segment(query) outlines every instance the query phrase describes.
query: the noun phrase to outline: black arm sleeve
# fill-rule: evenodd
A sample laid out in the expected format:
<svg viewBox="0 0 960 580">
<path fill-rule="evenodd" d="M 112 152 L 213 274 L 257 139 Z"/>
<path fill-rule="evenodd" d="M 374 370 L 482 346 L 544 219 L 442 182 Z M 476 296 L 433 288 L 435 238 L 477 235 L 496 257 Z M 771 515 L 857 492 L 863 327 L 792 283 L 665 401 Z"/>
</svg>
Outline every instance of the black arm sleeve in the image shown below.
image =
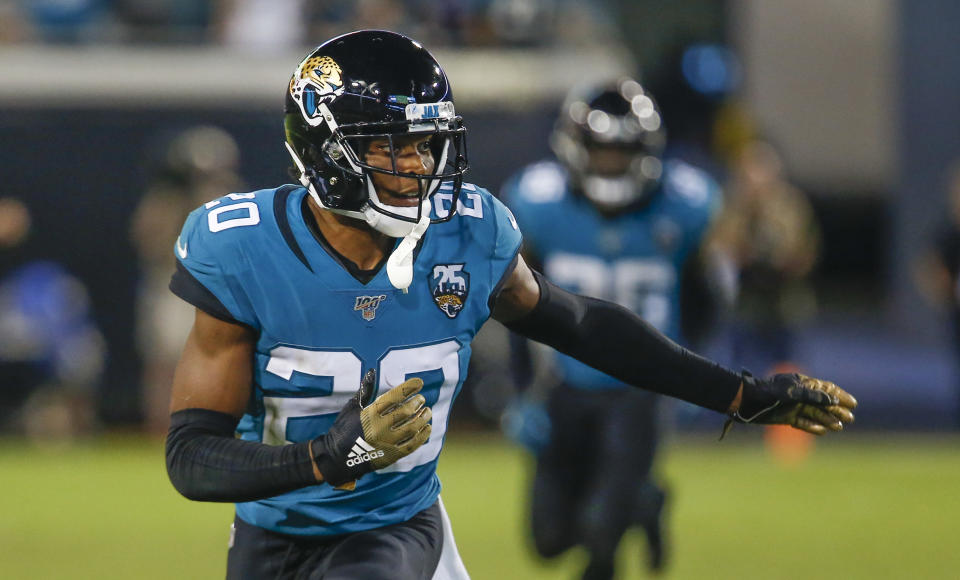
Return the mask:
<svg viewBox="0 0 960 580">
<path fill-rule="evenodd" d="M 241 502 L 272 497 L 295 489 L 317 484 L 308 442 L 277 446 L 235 439 L 234 433 L 238 420 L 231 415 L 205 409 L 185 409 L 172 414 L 166 445 L 166 460 L 168 475 L 175 488 L 188 499 L 200 501 Z"/>
<path fill-rule="evenodd" d="M 533 271 L 542 292 L 537 306 L 526 316 L 505 325 L 510 329 L 524 336 L 552 347 L 624 382 L 655 392 L 682 399 L 719 412 L 726 412 L 738 391 L 741 379 L 740 375 L 677 345 L 631 311 L 612 303 L 573 294 L 553 285 L 538 272 Z"/>
</svg>

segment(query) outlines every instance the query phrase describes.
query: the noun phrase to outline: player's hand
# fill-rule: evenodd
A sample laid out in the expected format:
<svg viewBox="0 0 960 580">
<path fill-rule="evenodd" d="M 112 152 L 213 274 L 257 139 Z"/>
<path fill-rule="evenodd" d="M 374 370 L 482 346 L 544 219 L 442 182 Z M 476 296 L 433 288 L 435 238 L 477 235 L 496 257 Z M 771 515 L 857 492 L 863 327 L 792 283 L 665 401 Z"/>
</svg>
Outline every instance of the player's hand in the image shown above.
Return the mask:
<svg viewBox="0 0 960 580">
<path fill-rule="evenodd" d="M 310 443 L 315 462 L 325 481 L 336 487 L 352 489 L 350 484 L 366 473 L 386 467 L 416 450 L 428 440 L 431 432 L 430 421 L 432 414 L 420 392 L 424 382 L 418 378 L 410 379 L 370 401 L 375 390 L 376 374 L 372 368 L 364 376 L 357 394 L 343 408 L 327 433 Z"/>
<path fill-rule="evenodd" d="M 841 431 L 845 425 L 854 422 L 853 410 L 857 407 L 857 399 L 831 382 L 808 377 L 797 373 L 777 374 L 765 379 L 758 379 L 745 372 L 743 376 L 742 402 L 738 410 L 732 413 L 724 429 L 724 435 L 733 423 L 784 424 L 817 435 L 822 435 L 829 431 Z"/>
</svg>

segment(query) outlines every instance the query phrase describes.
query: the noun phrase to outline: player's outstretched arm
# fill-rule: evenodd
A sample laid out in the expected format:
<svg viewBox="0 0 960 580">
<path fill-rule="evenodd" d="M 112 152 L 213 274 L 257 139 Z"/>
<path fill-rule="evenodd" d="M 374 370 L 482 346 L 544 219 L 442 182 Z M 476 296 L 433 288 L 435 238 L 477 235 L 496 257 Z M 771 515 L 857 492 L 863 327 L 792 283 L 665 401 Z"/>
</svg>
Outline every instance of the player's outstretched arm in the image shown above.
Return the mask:
<svg viewBox="0 0 960 580">
<path fill-rule="evenodd" d="M 555 286 L 538 273 L 531 271 L 521 259 L 505 284 L 495 304 L 494 317 L 512 330 L 533 340 L 541 342 L 632 385 L 688 401 L 713 410 L 730 414 L 733 421 L 748 422 L 783 423 L 817 434 L 840 429 L 844 423 L 851 423 L 856 402 L 851 396 L 831 383 L 794 375 L 776 375 L 768 379 L 759 379 L 729 370 L 674 343 L 631 311 L 612 303 L 573 294 Z"/>
<path fill-rule="evenodd" d="M 346 405 L 328 433 L 309 442 L 278 446 L 234 439 L 234 432 L 250 397 L 252 357 L 256 339 L 252 331 L 240 325 L 222 321 L 199 310 L 177 368 L 171 400 L 171 423 L 166 446 L 166 460 L 169 477 L 177 490 L 187 498 L 203 501 L 241 502 L 271 497 L 296 489 L 322 482 L 328 471 L 333 485 L 344 483 L 367 472 L 388 465 L 422 445 L 430 435 L 430 411 L 418 393 L 423 382 L 411 380 L 388 391 L 367 406 L 373 391 L 373 376 L 368 377 L 357 396 Z M 356 465 L 347 465 L 347 455 L 360 436 L 372 447 L 365 459 Z M 337 462 L 343 460 L 342 469 L 337 470 Z"/>
</svg>

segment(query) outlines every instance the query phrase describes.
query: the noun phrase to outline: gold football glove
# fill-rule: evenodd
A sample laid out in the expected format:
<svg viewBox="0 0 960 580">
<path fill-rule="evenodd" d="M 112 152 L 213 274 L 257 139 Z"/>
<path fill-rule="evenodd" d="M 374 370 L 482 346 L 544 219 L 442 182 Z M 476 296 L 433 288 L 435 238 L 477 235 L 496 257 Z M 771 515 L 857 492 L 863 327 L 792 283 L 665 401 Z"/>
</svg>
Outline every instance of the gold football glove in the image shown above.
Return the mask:
<svg viewBox="0 0 960 580">
<path fill-rule="evenodd" d="M 343 408 L 326 434 L 313 440 L 311 446 L 315 463 L 326 482 L 340 489 L 352 490 L 357 479 L 366 473 L 389 466 L 417 449 L 427 441 L 431 432 L 431 409 L 425 405 L 425 398 L 420 392 L 424 382 L 418 378 L 410 379 L 370 401 L 375 389 L 375 371 L 371 369 L 364 376 L 357 394 Z"/>
<path fill-rule="evenodd" d="M 742 400 L 739 409 L 730 414 L 730 419 L 725 423 L 721 439 L 730 429 L 733 423 L 784 424 L 817 435 L 822 435 L 829 431 L 841 431 L 845 425 L 854 422 L 853 410 L 857 407 L 857 399 L 831 382 L 805 376 L 797 373 L 777 374 L 765 379 L 757 379 L 745 371 L 742 376 L 743 382 Z"/>
</svg>

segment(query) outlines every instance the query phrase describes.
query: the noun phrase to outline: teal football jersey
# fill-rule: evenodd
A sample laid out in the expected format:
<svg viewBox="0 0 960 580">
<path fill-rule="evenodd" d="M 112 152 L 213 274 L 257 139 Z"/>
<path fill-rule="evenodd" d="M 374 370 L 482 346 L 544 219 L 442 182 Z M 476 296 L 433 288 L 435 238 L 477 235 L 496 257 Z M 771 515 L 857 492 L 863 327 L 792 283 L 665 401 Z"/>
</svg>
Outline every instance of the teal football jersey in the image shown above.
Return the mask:
<svg viewBox="0 0 960 580">
<path fill-rule="evenodd" d="M 429 226 L 415 254 L 413 282 L 406 293 L 391 286 L 384 266 L 366 284 L 355 278 L 305 221 L 307 191 L 297 186 L 228 195 L 208 203 L 189 214 L 177 244 L 178 271 L 170 286 L 177 294 L 212 315 L 249 326 L 257 333 L 252 401 L 238 428 L 240 438 L 277 445 L 308 440 L 325 433 L 344 404 L 356 393 L 365 370 L 377 369 L 378 395 L 415 376 L 424 379 L 423 394 L 433 413 L 431 438 L 419 450 L 388 467 L 363 476 L 353 491 L 341 491 L 322 483 L 268 499 L 237 504 L 237 515 L 247 522 L 276 532 L 298 535 L 329 535 L 355 532 L 405 521 L 435 502 L 441 487 L 435 470 L 454 401 L 464 382 L 474 336 L 490 315 L 491 301 L 515 261 L 522 238 L 508 209 L 484 189 L 464 183 L 456 213 L 449 221 Z M 452 196 L 446 183 L 434 196 L 433 216 L 447 217 Z"/>
<path fill-rule="evenodd" d="M 660 188 L 643 208 L 608 218 L 601 216 L 585 198 L 572 192 L 567 170 L 557 162 L 546 161 L 530 165 L 508 181 L 504 189 L 504 198 L 515 214 L 530 250 L 541 263 L 546 276 L 553 282 L 569 291 L 614 302 L 634 312 L 675 340 L 681 340 L 679 310 L 681 275 L 687 258 L 696 251 L 721 201 L 719 187 L 707 174 L 683 162 L 674 160 L 665 162 Z M 556 353 L 557 368 L 567 383 L 580 388 L 626 388 L 624 384 L 570 357 Z"/>
</svg>

